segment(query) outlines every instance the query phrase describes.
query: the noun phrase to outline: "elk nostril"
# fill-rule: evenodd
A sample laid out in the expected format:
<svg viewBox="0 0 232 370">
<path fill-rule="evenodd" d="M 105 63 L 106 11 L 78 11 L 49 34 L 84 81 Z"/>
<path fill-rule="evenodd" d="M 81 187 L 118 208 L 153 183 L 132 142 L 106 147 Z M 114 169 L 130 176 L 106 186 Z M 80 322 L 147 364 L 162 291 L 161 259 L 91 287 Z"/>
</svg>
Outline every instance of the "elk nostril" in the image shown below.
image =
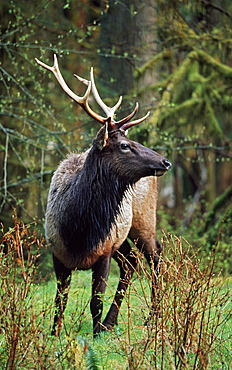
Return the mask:
<svg viewBox="0 0 232 370">
<path fill-rule="evenodd" d="M 170 161 L 166 159 L 164 159 L 163 162 L 164 167 L 168 170 L 172 167 L 172 165 Z"/>
</svg>

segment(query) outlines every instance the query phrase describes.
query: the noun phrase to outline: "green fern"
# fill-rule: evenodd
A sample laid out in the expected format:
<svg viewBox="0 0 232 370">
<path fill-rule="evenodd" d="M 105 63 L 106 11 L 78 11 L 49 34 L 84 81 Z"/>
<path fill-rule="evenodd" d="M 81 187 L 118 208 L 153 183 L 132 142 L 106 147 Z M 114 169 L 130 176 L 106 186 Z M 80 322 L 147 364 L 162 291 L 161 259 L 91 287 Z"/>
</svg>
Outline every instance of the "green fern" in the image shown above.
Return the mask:
<svg viewBox="0 0 232 370">
<path fill-rule="evenodd" d="M 86 339 L 80 336 L 78 336 L 77 339 L 78 344 L 82 349 L 83 347 L 85 362 L 86 360 L 87 369 L 90 370 L 101 370 L 101 366 L 100 365 L 98 356 L 95 350 L 92 345 L 88 343 Z"/>
</svg>

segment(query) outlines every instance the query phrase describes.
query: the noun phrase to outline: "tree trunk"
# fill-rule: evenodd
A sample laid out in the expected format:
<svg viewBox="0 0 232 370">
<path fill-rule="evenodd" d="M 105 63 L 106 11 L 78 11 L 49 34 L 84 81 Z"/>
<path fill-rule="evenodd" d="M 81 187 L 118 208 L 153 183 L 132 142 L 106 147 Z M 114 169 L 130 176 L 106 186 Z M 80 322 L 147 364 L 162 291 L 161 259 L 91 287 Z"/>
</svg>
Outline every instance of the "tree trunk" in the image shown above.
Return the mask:
<svg viewBox="0 0 232 370">
<path fill-rule="evenodd" d="M 154 0 L 148 1 L 143 1 L 135 0 L 135 4 L 137 13 L 135 19 L 135 24 L 134 41 L 137 58 L 136 59 L 135 68 L 140 68 L 153 59 L 157 52 L 157 45 L 156 22 L 156 9 Z M 141 106 L 143 106 L 145 111 L 154 109 L 154 100 L 153 95 L 150 91 L 149 87 L 154 84 L 158 82 L 158 76 L 156 68 L 145 68 L 142 74 L 138 74 L 135 83 L 135 91 L 140 93 L 140 97 L 139 98 Z"/>
<path fill-rule="evenodd" d="M 137 79 L 135 85 L 134 80 L 134 72 L 136 68 L 140 67 L 151 59 L 155 55 L 157 47 L 156 42 L 155 19 L 156 19 L 155 0 L 150 1 L 146 0 L 142 2 L 138 0 L 125 0 L 120 2 L 116 2 L 109 0 L 109 7 L 108 11 L 104 16 L 102 20 L 100 43 L 102 56 L 100 65 L 101 71 L 101 78 L 110 83 L 110 87 L 115 94 L 119 95 L 128 94 L 134 86 L 136 92 L 143 87 L 144 94 L 139 98 L 141 106 L 150 104 L 151 97 L 148 99 L 149 94 L 146 88 L 150 83 L 154 84 L 156 80 L 156 73 L 150 70 Z"/>
</svg>

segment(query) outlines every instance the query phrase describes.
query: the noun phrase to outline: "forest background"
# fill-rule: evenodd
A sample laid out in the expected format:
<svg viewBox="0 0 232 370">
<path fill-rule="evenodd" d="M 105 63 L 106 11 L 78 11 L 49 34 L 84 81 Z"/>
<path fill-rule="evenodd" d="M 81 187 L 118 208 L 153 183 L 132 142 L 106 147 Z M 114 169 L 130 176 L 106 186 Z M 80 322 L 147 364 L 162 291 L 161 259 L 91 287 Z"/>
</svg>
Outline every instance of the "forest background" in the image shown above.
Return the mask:
<svg viewBox="0 0 232 370">
<path fill-rule="evenodd" d="M 216 267 L 226 275 L 232 272 L 231 233 L 232 209 L 231 205 L 232 189 L 231 143 L 232 133 L 232 5 L 230 0 L 175 0 L 150 0 L 96 1 L 84 0 L 8 1 L 2 0 L 0 6 L 1 21 L 0 48 L 1 57 L 0 66 L 0 110 L 1 114 L 0 131 L 0 203 L 1 221 L 6 231 L 12 225 L 14 212 L 26 223 L 35 220 L 42 234 L 47 195 L 52 174 L 61 160 L 71 151 L 83 151 L 89 147 L 99 127 L 74 103 L 61 90 L 53 76 L 36 64 L 35 57 L 49 65 L 53 65 L 53 53 L 57 54 L 61 70 L 68 84 L 78 95 L 82 95 L 85 87 L 72 77 L 74 73 L 88 79 L 90 67 L 94 67 L 95 80 L 102 98 L 109 105 L 113 106 L 121 94 L 124 98 L 118 117 L 125 116 L 138 101 L 140 105 L 139 115 L 152 111 L 148 120 L 129 133 L 130 137 L 161 153 L 173 163 L 173 169 L 159 181 L 158 237 L 162 239 L 162 231 L 184 236 L 201 255 L 203 264 L 207 264 L 212 252 L 216 249 L 217 257 Z"/>
</svg>

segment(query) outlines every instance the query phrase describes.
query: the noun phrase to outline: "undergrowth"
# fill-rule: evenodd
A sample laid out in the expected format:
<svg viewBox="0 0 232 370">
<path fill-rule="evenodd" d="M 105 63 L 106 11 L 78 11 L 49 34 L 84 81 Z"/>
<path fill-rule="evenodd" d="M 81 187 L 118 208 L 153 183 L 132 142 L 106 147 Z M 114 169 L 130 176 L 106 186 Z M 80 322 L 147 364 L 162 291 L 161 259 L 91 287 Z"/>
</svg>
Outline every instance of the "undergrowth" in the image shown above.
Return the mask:
<svg viewBox="0 0 232 370">
<path fill-rule="evenodd" d="M 142 256 L 134 248 L 138 261 L 138 268 L 135 272 L 120 311 L 118 325 L 110 332 L 102 334 L 93 342 L 89 305 L 91 286 L 91 272 L 80 272 L 75 274 L 65 315 L 64 324 L 59 338 L 49 335 L 54 311 L 53 302 L 55 291 L 54 281 L 41 280 L 39 261 L 41 252 L 44 248 L 44 240 L 36 234 L 36 225 L 25 225 L 16 219 L 13 228 L 3 233 L 0 254 L 0 271 L 1 275 L 0 288 L 0 361 L 1 369 L 9 370 L 24 369 L 74 369 L 119 370 L 150 369 L 165 370 L 170 369 L 227 370 L 231 369 L 231 303 L 230 288 L 232 284 L 231 279 L 224 279 L 214 272 L 218 252 L 216 248 L 212 252 L 207 266 L 203 268 L 198 254 L 185 239 L 164 233 L 162 239 L 164 251 L 160 265 L 156 303 L 151 307 L 150 293 L 152 277 Z M 103 298 L 106 309 L 111 304 L 117 282 L 116 276 L 111 272 L 106 294 Z"/>
</svg>

